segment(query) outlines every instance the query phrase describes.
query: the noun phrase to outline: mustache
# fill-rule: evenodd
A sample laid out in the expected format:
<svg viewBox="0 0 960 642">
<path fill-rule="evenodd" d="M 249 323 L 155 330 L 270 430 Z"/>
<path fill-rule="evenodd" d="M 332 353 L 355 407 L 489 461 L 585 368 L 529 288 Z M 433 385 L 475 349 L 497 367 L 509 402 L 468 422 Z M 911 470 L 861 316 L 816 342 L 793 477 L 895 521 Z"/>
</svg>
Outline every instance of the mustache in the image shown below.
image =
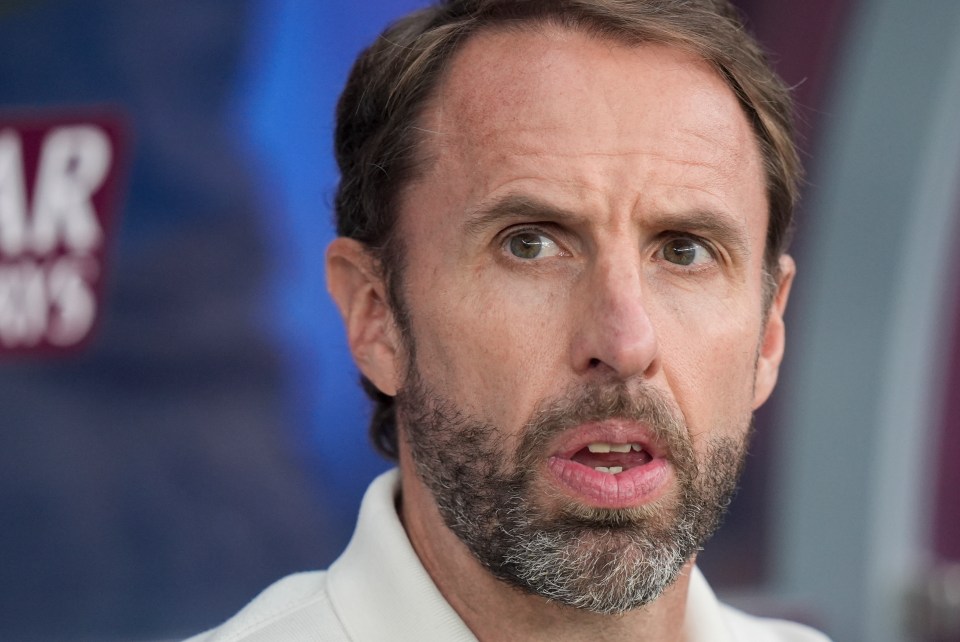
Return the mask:
<svg viewBox="0 0 960 642">
<path fill-rule="evenodd" d="M 542 400 L 534 410 L 524 427 L 517 455 L 520 470 L 530 469 L 535 461 L 542 456 L 549 444 L 557 435 L 583 424 L 615 420 L 624 420 L 645 425 L 658 445 L 664 448 L 673 465 L 682 470 L 695 471 L 695 459 L 688 429 L 682 414 L 668 399 L 664 393 L 646 384 L 631 384 L 626 382 L 606 383 L 598 382 L 574 386 L 558 396 Z"/>
</svg>

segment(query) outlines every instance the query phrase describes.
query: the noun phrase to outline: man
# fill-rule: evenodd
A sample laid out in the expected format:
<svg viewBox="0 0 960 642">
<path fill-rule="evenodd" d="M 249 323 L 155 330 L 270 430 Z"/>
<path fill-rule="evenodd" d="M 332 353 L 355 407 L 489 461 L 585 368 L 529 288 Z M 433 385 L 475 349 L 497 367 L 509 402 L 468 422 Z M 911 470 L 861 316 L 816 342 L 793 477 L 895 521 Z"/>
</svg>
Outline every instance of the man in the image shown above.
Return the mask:
<svg viewBox="0 0 960 642">
<path fill-rule="evenodd" d="M 337 154 L 343 176 L 336 201 L 339 236 L 327 251 L 328 286 L 345 319 L 349 345 L 377 407 L 372 425 L 376 442 L 400 467 L 373 482 L 364 500 L 354 540 L 329 571 L 285 578 L 204 640 L 824 640 L 821 635 L 799 625 L 750 617 L 719 604 L 695 566 L 696 553 L 716 527 L 736 486 L 755 410 L 774 388 L 784 344 L 783 316 L 795 267 L 784 251 L 800 170 L 791 138 L 789 97 L 725 2 L 668 0 L 451 0 L 397 22 L 358 59 L 338 107 Z"/>
</svg>

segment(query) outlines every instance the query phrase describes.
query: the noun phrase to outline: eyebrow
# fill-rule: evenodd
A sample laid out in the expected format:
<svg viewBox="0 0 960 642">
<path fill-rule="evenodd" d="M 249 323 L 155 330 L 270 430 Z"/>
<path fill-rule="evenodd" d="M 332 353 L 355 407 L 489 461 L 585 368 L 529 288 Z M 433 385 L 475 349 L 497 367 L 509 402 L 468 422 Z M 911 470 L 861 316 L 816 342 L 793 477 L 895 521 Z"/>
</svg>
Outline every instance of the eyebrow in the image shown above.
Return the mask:
<svg viewBox="0 0 960 642">
<path fill-rule="evenodd" d="M 519 194 L 508 194 L 491 202 L 482 204 L 472 211 L 468 212 L 464 227 L 466 234 L 472 236 L 480 235 L 484 230 L 502 223 L 523 220 L 531 221 L 535 220 L 571 224 L 578 221 L 582 221 L 584 217 L 568 210 L 554 206 L 531 197 Z"/>
<path fill-rule="evenodd" d="M 587 216 L 541 201 L 531 196 L 513 193 L 483 204 L 468 213 L 464 226 L 465 234 L 472 236 L 481 235 L 483 231 L 499 224 L 521 220 L 530 221 L 548 221 L 569 225 L 583 222 Z M 745 258 L 751 256 L 750 246 L 744 226 L 729 214 L 715 210 L 691 210 L 675 212 L 661 212 L 651 219 L 651 223 L 662 230 L 693 234 L 713 240 L 730 249 L 733 254 Z"/>
</svg>

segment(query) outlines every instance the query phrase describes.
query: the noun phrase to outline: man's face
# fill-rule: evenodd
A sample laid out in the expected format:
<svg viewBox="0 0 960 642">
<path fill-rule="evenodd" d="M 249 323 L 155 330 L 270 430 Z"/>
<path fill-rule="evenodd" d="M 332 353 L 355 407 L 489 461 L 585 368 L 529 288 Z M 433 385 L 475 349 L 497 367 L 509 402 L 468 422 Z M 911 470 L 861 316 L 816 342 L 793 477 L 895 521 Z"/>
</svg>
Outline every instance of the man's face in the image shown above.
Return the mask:
<svg viewBox="0 0 960 642">
<path fill-rule="evenodd" d="M 597 611 L 622 611 L 655 598 L 712 530 L 735 484 L 753 412 L 772 390 L 782 346 L 782 292 L 765 324 L 762 265 L 767 219 L 764 173 L 754 134 L 732 92 L 707 64 L 678 50 L 657 46 L 628 47 L 565 30 L 532 30 L 508 33 L 480 33 L 457 56 L 422 119 L 425 161 L 422 173 L 402 195 L 398 223 L 406 260 L 399 294 L 408 317 L 406 348 L 396 362 L 402 466 L 415 466 L 419 482 L 431 490 L 447 524 L 496 575 L 542 595 Z M 575 597 L 591 586 L 614 584 L 621 588 L 584 599 Z"/>
</svg>

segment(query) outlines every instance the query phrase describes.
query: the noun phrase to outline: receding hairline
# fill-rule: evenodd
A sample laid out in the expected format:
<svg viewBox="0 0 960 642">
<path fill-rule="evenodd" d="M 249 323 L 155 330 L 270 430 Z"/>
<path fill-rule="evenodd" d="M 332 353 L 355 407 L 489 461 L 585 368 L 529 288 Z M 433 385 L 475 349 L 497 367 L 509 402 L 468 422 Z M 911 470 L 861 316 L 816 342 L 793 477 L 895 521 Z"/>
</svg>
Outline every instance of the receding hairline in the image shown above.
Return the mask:
<svg viewBox="0 0 960 642">
<path fill-rule="evenodd" d="M 562 38 L 568 35 L 582 35 L 598 43 L 604 43 L 627 48 L 662 47 L 684 55 L 693 64 L 700 64 L 726 86 L 746 118 L 751 130 L 753 142 L 762 164 L 765 165 L 763 137 L 752 123 L 752 118 L 747 106 L 718 61 L 711 60 L 689 40 L 663 29 L 650 30 L 650 36 L 646 37 L 631 31 L 610 28 L 586 19 L 572 19 L 566 15 L 547 14 L 542 16 L 528 16 L 518 19 L 483 23 L 471 29 L 457 41 L 453 52 L 443 61 L 441 69 L 434 80 L 429 93 L 423 100 L 409 128 L 414 131 L 414 162 L 411 174 L 398 191 L 398 203 L 403 201 L 409 189 L 424 177 L 432 163 L 438 160 L 435 147 L 427 143 L 434 137 L 444 134 L 430 118 L 431 111 L 437 108 L 457 61 L 462 58 L 466 49 L 475 44 L 478 39 L 493 38 L 504 35 L 537 33 L 553 38 Z"/>
</svg>

